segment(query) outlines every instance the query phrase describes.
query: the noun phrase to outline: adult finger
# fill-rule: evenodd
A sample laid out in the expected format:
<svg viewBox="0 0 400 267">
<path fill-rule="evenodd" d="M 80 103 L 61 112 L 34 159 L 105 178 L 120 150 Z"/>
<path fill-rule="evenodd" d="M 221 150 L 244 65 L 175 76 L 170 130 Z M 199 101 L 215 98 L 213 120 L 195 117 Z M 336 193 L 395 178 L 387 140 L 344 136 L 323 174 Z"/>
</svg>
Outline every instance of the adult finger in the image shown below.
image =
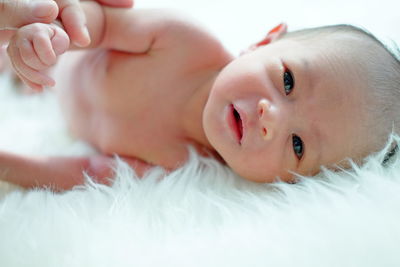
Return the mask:
<svg viewBox="0 0 400 267">
<path fill-rule="evenodd" d="M 0 30 L 9 29 L 15 29 L 27 24 L 30 24 L 36 22 L 50 23 L 57 17 L 58 13 L 58 8 L 55 2 L 50 0 L 0 0 Z"/>
<path fill-rule="evenodd" d="M 86 25 L 86 19 L 82 9 L 79 3 L 79 0 L 55 0 L 57 3 L 60 10 L 60 14 L 61 20 L 65 29 L 71 40 L 75 45 L 79 46 L 84 47 L 90 44 L 90 37 Z"/>
</svg>

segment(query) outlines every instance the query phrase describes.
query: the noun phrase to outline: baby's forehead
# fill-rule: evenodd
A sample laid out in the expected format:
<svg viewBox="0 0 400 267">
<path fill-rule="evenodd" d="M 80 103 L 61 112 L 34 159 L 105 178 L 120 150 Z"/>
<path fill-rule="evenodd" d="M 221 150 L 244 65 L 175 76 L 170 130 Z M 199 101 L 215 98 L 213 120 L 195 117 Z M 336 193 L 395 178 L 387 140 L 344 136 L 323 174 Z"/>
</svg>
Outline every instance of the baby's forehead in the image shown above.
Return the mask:
<svg viewBox="0 0 400 267">
<path fill-rule="evenodd" d="M 284 37 L 276 43 L 277 49 L 281 49 L 286 56 L 298 58 L 305 62 L 309 62 L 310 66 L 315 65 L 319 68 L 330 67 L 335 70 L 337 77 L 352 75 L 360 75 L 369 73 L 374 64 L 373 58 L 379 57 L 382 52 L 378 46 L 374 45 L 372 47 L 371 42 L 366 41 L 366 37 L 360 34 L 348 33 L 329 33 L 319 32 L 315 34 L 311 33 L 300 33 L 293 36 L 289 33 L 288 37 Z"/>
<path fill-rule="evenodd" d="M 349 32 L 338 32 L 334 33 L 322 32 L 311 33 L 309 32 L 301 33 L 301 32 L 293 35 L 289 32 L 279 40 L 285 42 L 289 42 L 293 45 L 301 45 L 315 49 L 317 47 L 322 47 L 327 48 L 333 50 L 345 48 L 350 49 L 364 49 L 369 47 L 369 45 L 366 45 L 367 37 L 361 34 L 357 34 Z"/>
<path fill-rule="evenodd" d="M 330 25 L 325 26 L 313 28 L 303 29 L 292 31 L 287 32 L 286 34 L 282 35 L 281 39 L 293 39 L 307 41 L 307 40 L 316 41 L 326 39 L 335 39 L 339 40 L 342 38 L 346 39 L 349 38 L 357 38 L 353 40 L 361 40 L 365 41 L 368 40 L 379 43 L 379 41 L 371 34 L 365 30 L 353 26 L 347 25 Z"/>
<path fill-rule="evenodd" d="M 311 53 L 311 52 L 318 53 L 324 56 L 331 56 L 342 57 L 343 60 L 352 60 L 348 63 L 365 61 L 367 55 L 373 56 L 373 53 L 379 53 L 380 45 L 376 41 L 366 34 L 353 31 L 343 31 L 321 30 L 317 29 L 315 30 L 289 32 L 281 38 L 277 40 L 276 45 L 281 46 L 289 46 L 293 47 L 294 51 L 303 52 L 306 50 Z"/>
</svg>

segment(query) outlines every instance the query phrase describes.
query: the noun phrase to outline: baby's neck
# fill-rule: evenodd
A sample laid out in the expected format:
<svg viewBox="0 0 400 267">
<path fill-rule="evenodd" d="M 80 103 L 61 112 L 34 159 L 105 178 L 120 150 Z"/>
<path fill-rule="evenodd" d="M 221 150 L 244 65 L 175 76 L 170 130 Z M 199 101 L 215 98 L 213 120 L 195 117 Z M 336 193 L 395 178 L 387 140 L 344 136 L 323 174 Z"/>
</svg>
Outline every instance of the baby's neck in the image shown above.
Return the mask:
<svg viewBox="0 0 400 267">
<path fill-rule="evenodd" d="M 210 92 L 215 80 L 218 75 L 220 71 L 219 70 L 211 73 L 204 81 L 194 92 L 193 94 L 188 100 L 183 108 L 183 118 L 182 125 L 185 135 L 188 139 L 193 141 L 199 145 L 209 150 L 214 151 L 205 134 L 203 126 L 203 111 L 208 99 Z"/>
</svg>

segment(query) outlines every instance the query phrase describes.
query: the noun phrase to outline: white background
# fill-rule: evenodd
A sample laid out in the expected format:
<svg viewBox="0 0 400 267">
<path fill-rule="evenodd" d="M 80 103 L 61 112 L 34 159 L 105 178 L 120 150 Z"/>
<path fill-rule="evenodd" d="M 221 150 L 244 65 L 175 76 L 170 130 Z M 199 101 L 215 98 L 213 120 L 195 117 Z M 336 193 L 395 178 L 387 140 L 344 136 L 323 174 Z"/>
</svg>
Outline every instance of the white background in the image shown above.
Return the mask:
<svg viewBox="0 0 400 267">
<path fill-rule="evenodd" d="M 248 0 L 242 1 L 232 0 L 136 0 L 135 5 L 138 8 L 146 7 L 171 8 L 180 10 L 197 19 L 218 36 L 229 49 L 236 54 L 252 43 L 263 37 L 270 29 L 281 22 L 286 22 L 289 26 L 289 31 L 306 27 L 320 26 L 329 24 L 348 23 L 363 27 L 384 40 L 394 40 L 400 44 L 400 0 L 384 0 L 380 1 L 374 0 L 335 0 L 306 0 L 302 1 L 294 0 Z"/>
</svg>

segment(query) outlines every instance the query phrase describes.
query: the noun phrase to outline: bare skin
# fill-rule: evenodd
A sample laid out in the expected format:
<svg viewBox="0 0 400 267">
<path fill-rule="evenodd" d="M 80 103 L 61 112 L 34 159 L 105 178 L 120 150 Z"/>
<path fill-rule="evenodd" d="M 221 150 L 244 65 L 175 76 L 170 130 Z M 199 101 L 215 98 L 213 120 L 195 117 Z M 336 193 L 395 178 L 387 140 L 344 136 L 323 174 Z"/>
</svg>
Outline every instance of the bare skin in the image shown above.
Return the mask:
<svg viewBox="0 0 400 267">
<path fill-rule="evenodd" d="M 222 46 L 219 41 L 200 28 L 181 19 L 172 14 L 160 16 L 160 11 L 141 11 L 103 8 L 95 3 L 84 3 L 83 8 L 88 19 L 88 27 L 92 41 L 88 51 L 76 51 L 61 59 L 52 73 L 57 84 L 55 88 L 71 130 L 74 135 L 85 140 L 95 146 L 103 154 L 109 156 L 108 160 L 103 156 L 101 164 L 94 166 L 87 164 L 92 158 L 82 158 L 78 166 L 76 159 L 62 158 L 65 166 L 58 167 L 67 170 L 76 170 L 76 174 L 68 173 L 74 177 L 82 177 L 82 170 L 86 170 L 102 180 L 106 173 L 108 178 L 111 171 L 113 154 L 118 154 L 141 174 L 153 165 L 160 165 L 170 170 L 180 167 L 187 159 L 188 154 L 187 145 L 193 145 L 201 153 L 206 154 L 213 151 L 205 136 L 201 124 L 201 109 L 206 100 L 210 86 L 209 78 L 214 75 L 233 58 Z M 66 50 L 66 35 L 55 28 L 56 34 L 52 39 L 56 56 L 62 53 Z M 66 189 L 71 188 L 57 183 L 65 178 L 48 178 L 44 170 L 40 174 L 43 179 L 36 178 L 35 185 L 46 185 L 50 179 L 59 188 Z M 39 81 L 52 82 L 41 74 L 39 78 L 20 77 L 35 90 L 42 90 Z M 38 35 L 28 27 L 26 31 L 22 30 L 12 39 L 10 48 L 28 35 L 32 37 Z M 24 73 L 24 69 L 16 66 L 15 62 L 19 60 L 9 48 L 18 74 Z M 138 90 L 130 90 L 134 86 L 131 81 L 132 73 L 135 73 L 135 81 Z M 190 113 L 190 117 L 183 117 L 177 121 L 176 114 Z M 166 68 L 166 62 L 173 62 L 172 68 Z M 81 184 L 84 179 L 75 179 L 76 184 Z M 150 118 L 146 121 L 143 116 L 137 114 L 144 114 Z M 104 25 L 105 20 L 103 16 L 107 16 L 108 25 Z M 130 101 L 123 103 L 119 100 L 124 98 Z M 150 80 L 153 85 L 144 87 Z M 42 70 L 47 66 L 35 66 Z M 129 22 L 135 27 L 127 28 Z M 90 65 L 96 60 L 96 66 Z M 158 73 L 155 78 L 151 73 Z M 80 49 L 74 45 L 73 49 Z M 113 90 L 118 86 L 119 90 Z"/>
<path fill-rule="evenodd" d="M 72 42 L 77 45 L 83 47 L 89 45 L 90 41 L 86 26 L 86 18 L 81 7 L 79 0 L 44 0 L 40 1 L 34 0 L 0 0 L 0 44 L 7 43 L 17 29 L 25 25 L 37 22 L 44 23 L 51 23 L 58 17 L 60 18 Z M 98 3 L 109 6 L 120 7 L 132 7 L 133 3 L 133 0 L 97 0 Z"/>
<path fill-rule="evenodd" d="M 278 176 L 287 182 L 293 179 L 293 171 L 303 174 L 314 174 L 319 170 L 319 166 L 332 164 L 350 155 L 352 150 L 363 136 L 360 122 L 364 119 L 362 111 L 364 103 L 357 72 L 352 70 L 353 58 L 343 58 L 334 46 L 321 43 L 321 49 L 310 48 L 298 42 L 278 39 L 286 32 L 284 27 L 275 28 L 265 39 L 236 60 L 224 48 L 217 39 L 194 23 L 174 14 L 156 10 L 127 10 L 103 8 L 92 2 L 81 4 L 89 21 L 88 26 L 92 41 L 89 51 L 77 51 L 60 58 L 51 78 L 40 72 L 54 64 L 46 55 L 50 51 L 57 57 L 67 49 L 68 41 L 65 34 L 53 25 L 30 25 L 18 32 L 10 42 L 9 53 L 16 70 L 25 82 L 33 88 L 39 90 L 45 85 L 57 84 L 55 88 L 72 133 L 96 147 L 103 155 L 117 154 L 127 158 L 134 164 L 140 161 L 142 170 L 154 165 L 159 165 L 171 170 L 180 166 L 188 159 L 187 145 L 193 145 L 203 154 L 215 154 L 222 157 L 232 169 L 250 181 L 271 182 Z M 22 40 L 27 39 L 33 42 L 41 33 L 48 42 L 36 54 L 39 58 L 30 58 L 26 52 Z M 66 158 L 64 167 L 75 163 Z M 103 171 L 107 169 L 107 164 L 100 164 Z"/>
<path fill-rule="evenodd" d="M 174 15 L 161 15 L 159 10 L 133 10 L 121 13 L 120 10 L 106 9 L 104 14 L 108 23 L 105 30 L 100 28 L 92 28 L 92 39 L 96 41 L 96 36 L 104 36 L 97 45 L 93 42 L 96 49 L 90 52 L 82 51 L 61 60 L 55 71 L 54 77 L 57 82 L 56 90 L 59 94 L 60 101 L 73 134 L 91 143 L 104 154 L 116 154 L 126 156 L 135 156 L 151 164 L 160 165 L 168 169 L 175 169 L 187 160 L 187 146 L 191 144 L 201 149 L 213 150 L 204 134 L 201 123 L 201 112 L 211 87 L 210 78 L 216 75 L 233 58 L 223 48 L 218 41 L 201 29 L 185 22 Z M 66 76 L 65 69 L 72 70 Z M 95 13 L 95 9 L 91 7 L 90 12 Z M 92 14 L 98 19 L 99 14 Z M 102 25 L 100 22 L 92 25 Z M 127 28 L 128 23 L 133 26 Z"/>
</svg>

